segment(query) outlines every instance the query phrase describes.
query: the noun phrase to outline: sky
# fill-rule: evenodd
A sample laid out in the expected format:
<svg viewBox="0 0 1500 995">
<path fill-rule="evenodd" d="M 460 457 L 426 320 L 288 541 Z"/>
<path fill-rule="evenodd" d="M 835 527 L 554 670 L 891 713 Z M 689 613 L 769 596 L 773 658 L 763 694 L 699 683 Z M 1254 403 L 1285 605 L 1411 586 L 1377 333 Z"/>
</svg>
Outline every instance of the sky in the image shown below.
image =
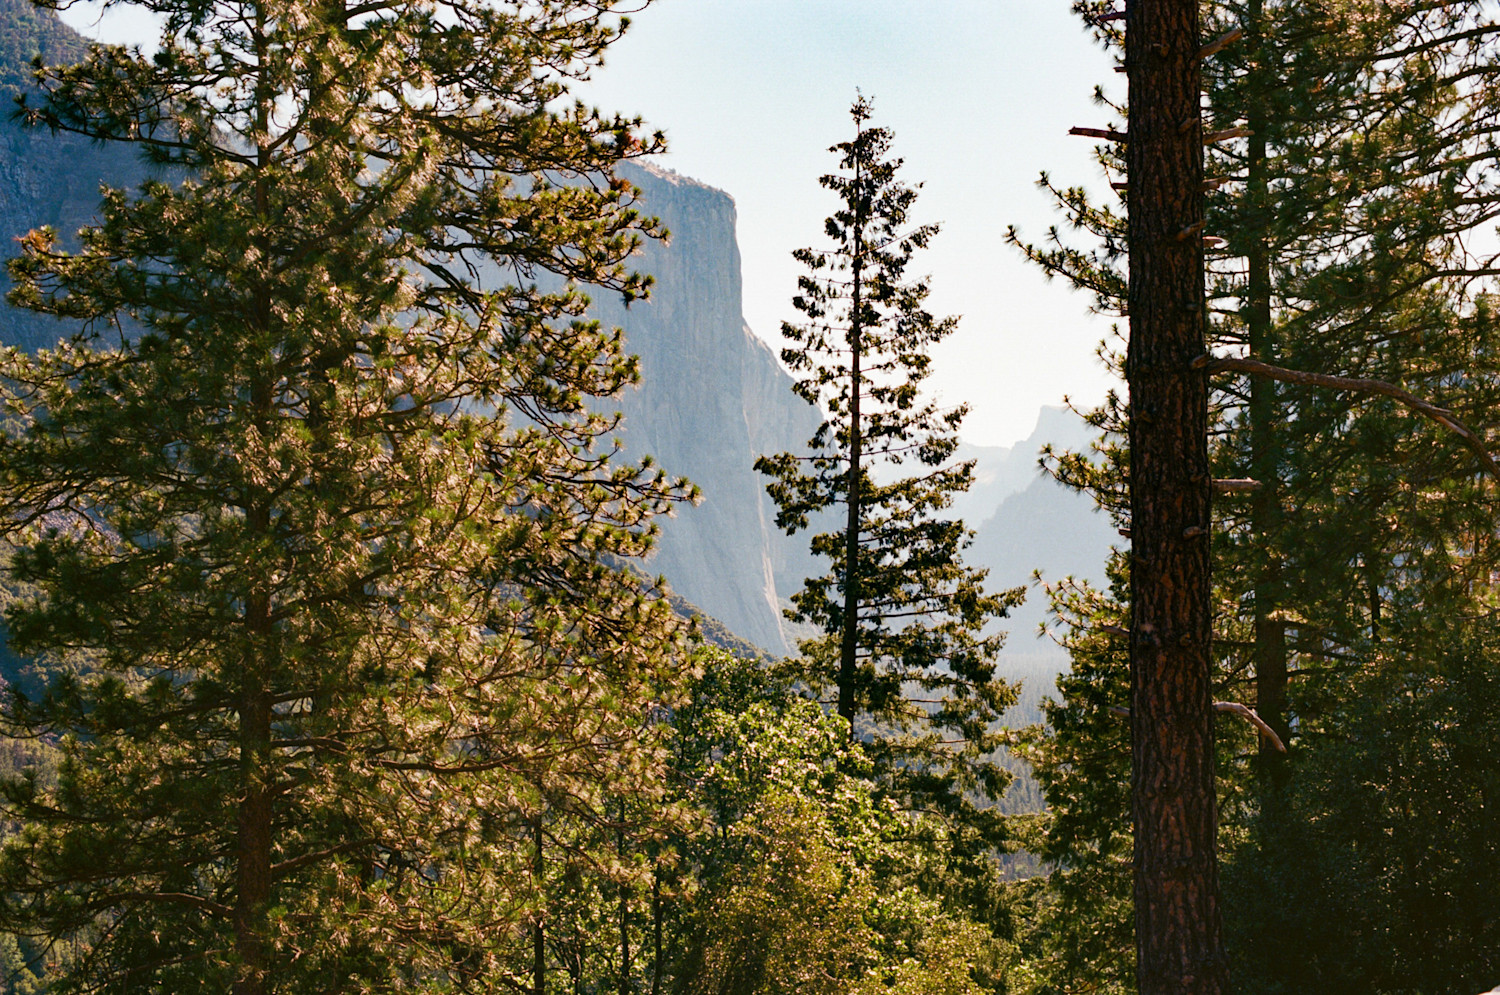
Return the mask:
<svg viewBox="0 0 1500 995">
<path fill-rule="evenodd" d="M 1042 405 L 1098 402 L 1112 381 L 1094 353 L 1110 322 L 1088 313 L 1089 299 L 1058 281 L 1048 282 L 1002 237 L 1010 224 L 1037 241 L 1061 218 L 1034 182 L 1044 169 L 1065 185 L 1086 184 L 1111 196 L 1092 158 L 1092 142 L 1066 134 L 1071 125 L 1104 125 L 1108 112 L 1091 101 L 1095 85 L 1120 86 L 1109 56 L 1092 43 L 1063 0 L 658 0 L 637 15 L 585 97 L 607 109 L 640 114 L 669 139 L 663 164 L 728 192 L 736 200 L 747 319 L 754 332 L 778 346 L 780 322 L 798 317 L 790 303 L 799 269 L 789 253 L 797 247 L 822 245 L 822 221 L 837 205 L 816 180 L 837 165 L 828 147 L 853 135 L 848 110 L 858 89 L 874 99 L 874 123 L 892 129 L 905 180 L 923 183 L 914 220 L 941 222 L 942 232 L 911 270 L 932 275 L 931 310 L 961 316 L 958 332 L 935 352 L 931 383 L 943 404 L 967 401 L 972 409 L 961 435 L 975 444 L 1009 445 L 1029 434 Z"/>
<path fill-rule="evenodd" d="M 1102 126 L 1109 114 L 1091 101 L 1095 85 L 1122 86 L 1109 57 L 1092 43 L 1063 0 L 656 0 L 632 16 L 632 27 L 580 95 L 590 105 L 643 117 L 648 127 L 664 131 L 670 147 L 659 163 L 728 192 L 736 201 L 747 319 L 753 331 L 779 348 L 779 324 L 797 316 L 790 303 L 799 269 L 790 254 L 795 248 L 822 245 L 822 221 L 837 204 L 816 181 L 837 164 L 828 147 L 853 135 L 848 110 L 858 90 L 874 100 L 874 124 L 892 129 L 905 181 L 923 184 L 913 220 L 940 223 L 943 231 L 910 271 L 932 276 L 931 311 L 962 316 L 956 335 L 936 349 L 930 386 L 942 404 L 970 403 L 962 437 L 980 445 L 1009 445 L 1029 435 L 1040 408 L 1070 398 L 1087 407 L 1113 384 L 1094 353 L 1110 322 L 1088 313 L 1088 298 L 1057 281 L 1048 282 L 1002 237 L 1010 224 L 1035 241 L 1062 220 L 1035 181 L 1044 169 L 1062 185 L 1086 185 L 1110 198 L 1086 139 L 1067 135 L 1070 125 Z M 80 4 L 63 17 L 89 36 L 114 42 L 147 43 L 151 28 L 126 10 L 100 19 L 97 6 Z"/>
</svg>

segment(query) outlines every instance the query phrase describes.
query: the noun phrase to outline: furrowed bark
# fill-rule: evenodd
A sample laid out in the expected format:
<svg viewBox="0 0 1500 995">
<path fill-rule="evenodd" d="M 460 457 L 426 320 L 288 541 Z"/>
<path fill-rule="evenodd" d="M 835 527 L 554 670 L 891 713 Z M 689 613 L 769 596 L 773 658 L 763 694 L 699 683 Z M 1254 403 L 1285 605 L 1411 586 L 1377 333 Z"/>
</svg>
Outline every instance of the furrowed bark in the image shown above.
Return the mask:
<svg viewBox="0 0 1500 995">
<path fill-rule="evenodd" d="M 271 884 L 273 808 L 271 778 L 271 729 L 272 707 L 264 661 L 257 658 L 269 629 L 269 602 L 264 596 L 256 595 L 247 607 L 245 623 L 251 634 L 249 653 L 241 677 L 239 728 L 242 795 L 238 807 L 238 831 L 236 841 L 237 893 L 233 916 L 238 972 L 233 987 L 234 995 L 264 995 L 268 991 L 265 919 L 270 900 Z"/>
<path fill-rule="evenodd" d="M 1193 364 L 1204 351 L 1204 271 L 1201 239 L 1176 236 L 1204 223 L 1202 131 L 1198 63 L 1201 42 L 1197 0 L 1131 0 L 1126 17 L 1130 120 L 1127 154 L 1129 191 L 1130 337 L 1126 365 L 1131 407 L 1132 611 L 1131 668 L 1132 787 L 1138 987 L 1141 995 L 1219 995 L 1229 990 L 1221 942 L 1215 843 L 1213 713 L 1210 680 L 1210 475 L 1207 454 L 1207 380 Z"/>
<path fill-rule="evenodd" d="M 236 899 L 233 918 L 237 966 L 232 995 L 265 995 L 269 991 L 266 917 L 271 895 L 273 810 L 271 782 L 271 722 L 273 708 L 268 661 L 262 656 L 268 650 L 271 627 L 270 594 L 264 589 L 253 591 L 245 604 L 246 649 L 240 672 L 239 731 L 241 794 L 237 813 L 236 862 Z M 268 178 L 271 156 L 266 144 L 274 96 L 266 80 L 256 80 L 257 133 L 260 137 L 254 185 L 257 214 L 263 219 L 269 214 Z M 246 507 L 246 525 L 253 536 L 271 535 L 271 510 L 268 498 Z M 271 388 L 259 374 L 251 385 L 251 404 L 257 419 L 265 419 L 271 411 Z M 269 329 L 273 311 L 269 294 L 263 287 L 257 292 L 255 321 L 261 329 Z M 256 7 L 253 37 L 258 54 L 264 55 L 269 43 L 265 9 Z M 261 239 L 262 259 L 271 258 L 268 244 Z"/>
<path fill-rule="evenodd" d="M 539 907 L 535 915 L 532 932 L 532 995 L 546 995 L 546 930 L 544 910 Z M 539 906 L 543 899 L 544 891 L 545 866 L 542 803 L 539 790 L 539 805 L 533 828 L 534 870 Z"/>
</svg>

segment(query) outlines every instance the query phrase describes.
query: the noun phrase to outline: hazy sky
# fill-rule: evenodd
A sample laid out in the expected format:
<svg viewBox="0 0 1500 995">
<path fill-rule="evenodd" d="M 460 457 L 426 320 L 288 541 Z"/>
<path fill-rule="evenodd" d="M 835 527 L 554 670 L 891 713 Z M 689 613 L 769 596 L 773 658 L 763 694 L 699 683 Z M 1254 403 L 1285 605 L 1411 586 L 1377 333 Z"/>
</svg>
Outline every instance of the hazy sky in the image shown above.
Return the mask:
<svg viewBox="0 0 1500 995">
<path fill-rule="evenodd" d="M 657 0 L 640 12 L 584 98 L 607 109 L 642 115 L 671 142 L 662 164 L 727 191 L 737 202 L 747 318 L 756 333 L 776 344 L 780 321 L 796 317 L 789 303 L 798 270 L 789 253 L 799 246 L 820 244 L 822 220 L 836 205 L 816 179 L 836 165 L 828 146 L 852 134 L 848 110 L 858 87 L 875 101 L 874 123 L 893 129 L 906 180 L 924 183 L 915 220 L 942 222 L 943 232 L 913 265 L 933 277 L 933 311 L 963 316 L 958 333 L 938 352 L 931 384 L 944 403 L 970 402 L 973 409 L 962 435 L 979 444 L 1009 444 L 1029 434 L 1039 406 L 1059 403 L 1066 393 L 1085 403 L 1099 399 L 1110 382 L 1093 354 L 1109 323 L 1087 313 L 1087 297 L 1045 280 L 1002 237 L 1011 223 L 1036 240 L 1059 218 L 1034 182 L 1043 169 L 1061 183 L 1102 186 L 1088 140 L 1066 135 L 1070 125 L 1102 125 L 1108 114 L 1090 100 L 1095 84 L 1120 85 L 1107 56 L 1094 46 L 1068 11 L 1068 0 Z M 128 17 L 98 21 L 88 9 L 76 6 L 64 19 L 92 36 L 114 41 L 146 40 Z"/>
</svg>

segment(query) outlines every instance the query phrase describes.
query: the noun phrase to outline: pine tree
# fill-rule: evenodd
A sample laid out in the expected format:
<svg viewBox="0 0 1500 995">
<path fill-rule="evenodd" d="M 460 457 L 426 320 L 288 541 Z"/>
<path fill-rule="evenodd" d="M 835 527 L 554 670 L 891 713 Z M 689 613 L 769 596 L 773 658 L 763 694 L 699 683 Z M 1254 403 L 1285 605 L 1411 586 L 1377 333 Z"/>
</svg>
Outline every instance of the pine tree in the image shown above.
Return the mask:
<svg viewBox="0 0 1500 995">
<path fill-rule="evenodd" d="M 847 721 L 803 696 L 760 662 L 709 650 L 688 704 L 674 711 L 677 784 L 707 825 L 676 840 L 677 862 L 668 902 L 669 991 L 744 995 L 818 991 L 864 995 L 884 992 L 965 995 L 999 989 L 1009 944 L 922 883 L 946 876 L 947 854 L 932 844 L 944 834 L 940 819 L 912 813 L 882 791 L 863 745 L 849 739 Z"/>
<path fill-rule="evenodd" d="M 1467 273 L 1487 270 L 1489 261 L 1469 254 L 1459 233 L 1477 228 L 1493 208 L 1494 186 L 1481 179 L 1489 98 L 1453 83 L 1484 68 L 1495 27 L 1476 4 L 1451 4 L 1439 11 L 1360 3 L 1332 8 L 1260 1 L 1224 5 L 1215 19 L 1246 26 L 1246 39 L 1215 61 L 1214 104 L 1219 127 L 1242 119 L 1254 134 L 1216 153 L 1218 173 L 1244 181 L 1243 189 L 1215 196 L 1211 224 L 1225 235 L 1225 257 L 1216 267 L 1216 340 L 1265 364 L 1388 381 L 1452 409 L 1465 422 L 1481 425 L 1496 398 L 1482 371 L 1493 364 L 1495 328 Z M 1290 671 L 1318 668 L 1380 638 L 1407 591 L 1426 601 L 1448 588 L 1454 563 L 1429 536 L 1483 533 L 1494 512 L 1460 440 L 1441 424 L 1403 416 L 1392 402 L 1250 377 L 1221 391 L 1225 435 L 1218 459 L 1224 476 L 1251 477 L 1260 486 L 1226 521 L 1226 586 L 1246 591 L 1258 709 L 1286 737 Z M 1463 572 L 1479 577 L 1490 554 L 1482 543 Z M 1264 748 L 1259 767 L 1279 783 L 1281 761 Z M 1304 700 L 1299 710 L 1304 729 L 1311 715 Z"/>
<path fill-rule="evenodd" d="M 0 854 L 0 926 L 19 933 L 92 942 L 57 991 L 505 991 L 530 980 L 513 941 L 545 929 L 533 842 L 545 815 L 604 824 L 620 796 L 650 799 L 660 792 L 657 705 L 679 666 L 675 617 L 651 588 L 614 564 L 650 547 L 650 519 L 681 491 L 651 467 L 619 464 L 608 442 L 616 421 L 589 408 L 636 379 L 617 333 L 586 320 L 582 282 L 635 299 L 648 285 L 623 264 L 651 223 L 639 217 L 613 165 L 658 145 L 635 136 L 638 123 L 560 104 L 623 28 L 595 0 L 431 5 L 242 0 L 216 5 L 154 0 L 165 30 L 155 55 L 98 46 L 81 65 L 50 71 L 26 113 L 32 124 L 134 146 L 176 178 L 105 193 L 99 224 L 68 254 L 45 229 L 24 236 L 12 302 L 74 322 L 83 330 L 50 352 L 0 356 L 7 427 L 0 439 L 0 522 L 13 547 L 8 573 L 42 592 L 6 613 L 15 646 L 51 660 L 55 675 L 45 695 L 13 698 L 4 716 L 8 732 L 61 739 L 57 784 L 14 778 L 4 786 L 6 816 L 26 823 Z"/>
<path fill-rule="evenodd" d="M 1127 237 L 1129 337 L 1125 365 L 1130 407 L 1130 636 L 1132 779 L 1137 984 L 1142 995 L 1216 995 L 1227 990 L 1217 875 L 1211 654 L 1210 501 L 1207 376 L 1193 364 L 1205 349 L 1203 226 L 1203 165 L 1199 75 L 1199 0 L 1138 0 L 1127 7 L 1126 60 L 1129 82 L 1130 134 L 1126 159 L 1130 196 Z"/>
<path fill-rule="evenodd" d="M 1211 337 L 1216 353 L 1307 371 L 1384 380 L 1441 405 L 1470 426 L 1483 426 L 1493 405 L 1494 322 L 1483 282 L 1493 263 L 1465 250 L 1465 236 L 1494 211 L 1495 191 L 1486 178 L 1493 107 L 1487 88 L 1465 85 L 1492 72 L 1495 25 L 1480 4 L 1278 3 L 1253 1 L 1206 4 L 1204 42 L 1239 26 L 1246 35 L 1204 63 L 1208 130 L 1222 134 L 1211 153 L 1208 231 L 1227 243 L 1209 254 Z M 1383 398 L 1246 376 L 1215 379 L 1213 477 L 1254 479 L 1255 492 L 1215 502 L 1215 694 L 1252 701 L 1294 747 L 1286 761 L 1247 726 L 1219 725 L 1220 810 L 1229 818 L 1230 947 L 1244 982 L 1263 990 L 1329 990 L 1327 972 L 1313 980 L 1283 951 L 1308 941 L 1285 911 L 1297 887 L 1327 888 L 1328 878 L 1285 871 L 1289 862 L 1312 858 L 1294 821 L 1336 819 L 1336 791 L 1309 809 L 1296 772 L 1347 736 L 1354 676 L 1388 687 L 1400 671 L 1444 659 L 1475 613 L 1486 614 L 1496 511 L 1473 454 L 1453 431 Z M 1059 733 L 1033 750 L 1053 805 L 1058 882 L 1121 882 L 1115 857 L 1123 811 L 1115 782 L 1070 799 L 1063 789 L 1084 789 L 1076 770 L 1121 745 L 1100 708 L 1120 707 L 1118 626 L 1127 599 L 1101 597 L 1065 607 L 1079 664 L 1063 686 L 1069 700 L 1048 717 Z M 1122 308 L 1123 219 L 1073 189 L 1057 191 L 1074 221 L 1100 238 L 1102 250 L 1029 249 L 1036 261 L 1094 293 L 1102 310 Z M 1113 434 L 1103 463 L 1064 456 L 1057 470 L 1123 514 L 1130 411 L 1113 398 L 1092 419 Z M 1080 937 L 1121 936 L 1120 921 L 1088 922 L 1092 909 L 1076 904 Z M 1091 966 L 1061 957 L 1075 971 L 1110 966 L 1118 955 L 1095 950 Z M 1122 40 L 1115 21 L 1093 20 L 1097 33 L 1113 46 Z M 1118 892 L 1092 908 L 1121 911 Z M 1092 19 L 1113 5 L 1077 4 Z M 1121 158 L 1108 148 L 1100 158 L 1113 173 Z M 1272 823 L 1295 830 L 1279 843 Z M 1135 206 L 1134 185 L 1121 195 Z"/>
<path fill-rule="evenodd" d="M 1243 801 L 1247 831 L 1228 854 L 1230 935 L 1237 972 L 1266 991 L 1360 991 L 1389 984 L 1397 951 L 1328 953 L 1293 961 L 1278 955 L 1291 944 L 1323 947 L 1329 931 L 1287 906 L 1378 916 L 1406 900 L 1363 888 L 1364 870 L 1335 875 L 1341 886 L 1322 899 L 1306 893 L 1315 875 L 1285 875 L 1286 862 L 1337 863 L 1339 843 L 1306 826 L 1346 827 L 1354 798 L 1322 779 L 1329 763 L 1354 763 L 1348 740 L 1369 744 L 1372 769 L 1382 763 L 1380 749 L 1359 726 L 1368 689 L 1425 685 L 1418 675 L 1445 671 L 1475 617 L 1488 616 L 1489 578 L 1495 566 L 1496 491 L 1450 427 L 1412 414 L 1390 400 L 1253 377 L 1221 384 L 1223 430 L 1215 461 L 1217 476 L 1254 478 L 1259 488 L 1224 511 L 1218 561 L 1225 676 L 1253 681 L 1256 708 L 1295 749 L 1284 757 L 1262 739 Z M 1496 327 L 1483 275 L 1494 262 L 1470 251 L 1470 236 L 1493 214 L 1497 190 L 1488 177 L 1494 97 L 1462 81 L 1492 72 L 1497 24 L 1480 3 L 1407 7 L 1384 4 L 1301 5 L 1265 1 L 1225 5 L 1218 18 L 1245 26 L 1247 38 L 1215 63 L 1219 127 L 1242 119 L 1255 134 L 1218 154 L 1220 174 L 1246 180 L 1242 191 L 1216 195 L 1212 223 L 1227 239 L 1214 293 L 1225 301 L 1214 335 L 1228 349 L 1267 364 L 1389 382 L 1443 407 L 1474 428 L 1494 423 Z M 1463 914 L 1456 903 L 1422 916 L 1437 934 Z"/>
<path fill-rule="evenodd" d="M 793 596 L 792 620 L 816 625 L 824 634 L 802 643 L 801 676 L 816 693 L 833 692 L 838 712 L 867 746 L 884 775 L 907 796 L 977 820 L 972 794 L 999 797 L 1007 775 L 986 757 L 999 742 L 992 725 L 1014 697 L 1014 689 L 995 676 L 995 656 L 1004 637 L 981 631 L 1019 599 L 1019 592 L 986 593 L 983 572 L 963 566 L 960 553 L 971 537 L 962 522 L 942 519 L 941 511 L 971 483 L 972 463 L 950 464 L 966 405 L 944 411 L 919 394 L 930 365 L 929 349 L 955 330 L 956 318 L 935 319 L 924 307 L 928 283 L 905 274 L 915 252 L 926 247 L 939 228 L 908 221 L 918 190 L 896 178 L 902 160 L 889 158 L 891 132 L 868 125 L 872 105 L 862 97 L 851 107 L 857 136 L 830 149 L 840 155 L 840 171 L 820 179 L 842 202 L 824 226 L 833 249 L 800 249 L 793 256 L 807 268 L 793 302 L 807 322 L 782 326 L 791 344 L 781 356 L 798 377 L 797 395 L 826 409 L 827 417 L 810 442 L 811 456 L 781 453 L 756 461 L 779 508 L 777 522 L 792 535 L 837 512 L 842 527 L 814 536 L 811 547 L 833 567 Z"/>
</svg>

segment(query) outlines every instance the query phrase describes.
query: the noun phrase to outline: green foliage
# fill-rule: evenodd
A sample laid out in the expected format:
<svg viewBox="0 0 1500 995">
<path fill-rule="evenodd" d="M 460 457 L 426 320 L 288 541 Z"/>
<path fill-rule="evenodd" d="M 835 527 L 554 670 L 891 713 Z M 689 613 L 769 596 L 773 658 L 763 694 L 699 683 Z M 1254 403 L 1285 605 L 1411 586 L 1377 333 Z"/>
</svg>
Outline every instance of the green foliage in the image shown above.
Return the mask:
<svg viewBox="0 0 1500 995">
<path fill-rule="evenodd" d="M 1132 836 L 1130 830 L 1130 748 L 1128 719 L 1120 714 L 1129 703 L 1129 653 L 1123 639 L 1104 630 L 1122 626 L 1125 583 L 1123 558 L 1117 554 L 1111 565 L 1112 591 L 1103 593 L 1086 585 L 1062 584 L 1049 591 L 1071 661 L 1069 672 L 1057 676 L 1057 698 L 1044 706 L 1045 722 L 1022 731 L 1017 749 L 1044 787 L 1048 810 L 1022 840 L 1049 868 L 1043 888 L 1032 882 L 1017 889 L 1031 902 L 1033 911 L 1025 929 L 1021 992 L 1052 995 L 1086 991 L 1120 995 L 1134 990 L 1134 948 L 1132 902 Z"/>
<path fill-rule="evenodd" d="M 57 783 L 11 776 L 2 787 L 6 817 L 25 823 L 0 852 L 0 927 L 53 939 L 107 925 L 55 991 L 505 991 L 519 970 L 514 950 L 540 903 L 532 830 L 545 817 L 594 847 L 626 797 L 640 819 L 664 796 L 661 712 L 683 665 L 676 618 L 651 585 L 614 565 L 651 547 L 650 518 L 681 492 L 656 470 L 615 460 L 612 419 L 589 409 L 636 378 L 617 333 L 585 320 L 581 282 L 634 299 L 648 287 L 624 262 L 652 225 L 632 210 L 633 189 L 608 177 L 616 161 L 658 147 L 635 137 L 636 123 L 561 104 L 569 83 L 595 67 L 620 27 L 597 2 L 346 6 L 283 0 L 216 5 L 156 0 L 166 31 L 154 56 L 97 47 L 80 66 L 50 71 L 30 122 L 134 147 L 192 179 L 109 192 L 78 253 L 62 252 L 48 230 L 24 236 L 12 303 L 77 322 L 84 330 L 51 352 L 0 356 L 7 430 L 0 440 L 0 518 L 16 547 L 9 574 L 41 592 L 8 608 L 14 646 L 61 660 L 45 694 L 14 694 L 4 720 L 16 733 L 59 737 Z"/>
<path fill-rule="evenodd" d="M 966 567 L 960 557 L 972 534 L 960 522 L 941 518 L 942 510 L 971 483 L 972 462 L 950 465 L 965 405 L 944 411 L 918 395 L 930 365 L 928 350 L 954 330 L 957 319 L 936 319 L 923 308 L 928 282 L 906 276 L 914 253 L 928 245 L 938 226 L 910 224 L 909 213 L 918 191 L 896 178 L 901 160 L 888 158 L 891 132 L 866 125 L 871 106 L 862 98 L 852 106 L 857 136 L 834 147 L 841 169 L 819 181 L 839 196 L 842 206 L 825 222 L 832 249 L 802 249 L 793 254 L 807 268 L 793 302 L 807 322 L 782 326 L 791 345 L 782 356 L 799 379 L 794 390 L 828 412 L 804 456 L 785 453 L 760 458 L 755 467 L 771 478 L 767 490 L 778 505 L 777 524 L 795 534 L 838 510 L 847 520 L 842 528 L 813 536 L 811 549 L 831 564 L 830 574 L 808 580 L 793 600 L 792 620 L 816 625 L 824 634 L 803 642 L 795 673 L 815 694 L 836 693 L 839 712 L 863 740 L 882 777 L 906 800 L 954 814 L 974 826 L 987 821 L 973 800 L 999 798 L 1007 775 L 987 757 L 999 743 L 993 725 L 1014 698 L 1014 688 L 995 676 L 995 656 L 1004 637 L 981 631 L 1020 599 L 1019 591 L 990 594 L 983 589 L 984 572 Z"/>
<path fill-rule="evenodd" d="M 39 995 L 48 990 L 49 980 L 66 970 L 86 947 L 87 936 L 69 937 L 63 940 L 31 937 L 0 931 L 0 995 Z M 55 784 L 57 773 L 57 751 L 45 741 L 0 738 L 0 779 L 33 778 L 45 785 Z M 0 840 L 19 832 L 22 825 L 8 820 L 0 829 Z"/>
<path fill-rule="evenodd" d="M 1494 889 L 1500 873 L 1500 652 L 1491 622 L 1461 622 L 1437 659 L 1390 658 L 1355 675 L 1319 743 L 1298 766 L 1277 824 L 1247 837 L 1227 863 L 1228 924 L 1244 986 L 1270 993 L 1467 992 L 1499 971 L 1500 923 L 1495 914 Z M 1268 949 L 1296 949 L 1297 957 L 1255 957 Z"/>
<path fill-rule="evenodd" d="M 708 824 L 681 843 L 686 864 L 695 869 L 696 888 L 681 920 L 681 960 L 676 968 L 675 990 L 693 993 L 833 993 L 922 992 L 978 995 L 975 977 L 990 978 L 1003 964 L 1006 949 L 986 929 L 917 885 L 940 864 L 942 827 L 927 817 L 902 812 L 879 791 L 863 745 L 849 741 L 846 721 L 785 690 L 766 701 L 756 688 L 768 675 L 758 664 L 712 656 L 705 680 L 713 705 L 690 712 L 693 748 L 683 754 L 681 775 Z M 752 693 L 723 695 L 727 684 Z"/>
<path fill-rule="evenodd" d="M 1497 708 L 1500 703 L 1500 665 L 1493 622 L 1460 621 L 1436 659 L 1394 656 L 1356 674 L 1315 749 L 1309 749 L 1289 784 L 1285 808 L 1259 813 L 1259 822 L 1226 864 L 1231 933 L 1239 968 L 1267 992 L 1463 992 L 1498 970 L 1494 884 L 1500 880 L 1500 846 L 1495 799 L 1500 785 Z M 1270 956 L 1296 943 L 1299 957 Z"/>
<path fill-rule="evenodd" d="M 1241 378 L 1215 382 L 1214 476 L 1258 480 L 1256 495 L 1215 501 L 1216 695 L 1254 703 L 1293 745 L 1284 761 L 1246 727 L 1220 720 L 1218 739 L 1227 936 L 1242 986 L 1281 991 L 1436 991 L 1481 966 L 1455 937 L 1476 931 L 1471 893 L 1452 879 L 1420 884 L 1434 866 L 1476 857 L 1463 837 L 1442 835 L 1442 806 L 1414 805 L 1400 826 L 1363 805 L 1350 784 L 1382 776 L 1393 797 L 1415 786 L 1389 767 L 1392 738 L 1445 751 L 1416 717 L 1441 699 L 1460 658 L 1485 667 L 1467 632 L 1492 624 L 1496 493 L 1451 430 L 1382 398 Z M 1465 247 L 1494 209 L 1491 89 L 1465 82 L 1491 72 L 1499 29 L 1486 5 L 1228 0 L 1205 5 L 1206 30 L 1216 35 L 1241 26 L 1246 37 L 1205 63 L 1206 131 L 1247 124 L 1254 135 L 1210 147 L 1209 173 L 1226 181 L 1211 195 L 1208 232 L 1228 242 L 1210 253 L 1210 333 L 1216 351 L 1300 370 L 1389 380 L 1482 429 L 1493 422 L 1497 330 L 1485 279 L 1491 264 Z M 1054 605 L 1069 634 L 1074 670 L 1058 684 L 1063 698 L 1028 747 L 1053 809 L 1036 846 L 1057 863 L 1028 941 L 1038 991 L 1130 990 L 1128 754 L 1121 708 L 1128 683 L 1119 631 L 1130 609 L 1118 572 L 1113 594 L 1060 591 Z M 1124 218 L 1077 190 L 1054 188 L 1071 223 L 1097 239 L 1098 249 L 1024 245 L 1033 260 L 1092 294 L 1099 309 L 1119 312 Z M 1106 435 L 1095 455 L 1063 454 L 1053 463 L 1060 478 L 1091 490 L 1127 531 L 1128 408 L 1114 396 L 1089 417 Z M 1473 748 L 1431 768 L 1433 788 L 1453 800 L 1466 792 L 1443 784 L 1481 776 L 1493 759 Z M 1421 942 L 1382 934 L 1398 895 L 1428 895 Z M 1079 2 L 1097 37 L 1117 49 L 1122 26 L 1094 19 L 1112 5 Z M 1451 975 L 1423 962 L 1432 946 L 1450 950 Z M 1117 151 L 1103 148 L 1099 162 L 1118 176 Z M 1485 721 L 1471 712 L 1462 720 L 1482 738 Z"/>
</svg>

